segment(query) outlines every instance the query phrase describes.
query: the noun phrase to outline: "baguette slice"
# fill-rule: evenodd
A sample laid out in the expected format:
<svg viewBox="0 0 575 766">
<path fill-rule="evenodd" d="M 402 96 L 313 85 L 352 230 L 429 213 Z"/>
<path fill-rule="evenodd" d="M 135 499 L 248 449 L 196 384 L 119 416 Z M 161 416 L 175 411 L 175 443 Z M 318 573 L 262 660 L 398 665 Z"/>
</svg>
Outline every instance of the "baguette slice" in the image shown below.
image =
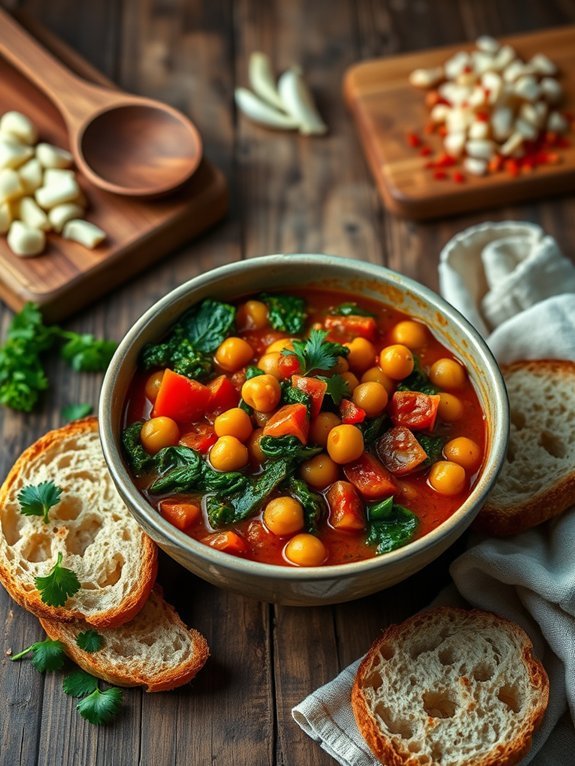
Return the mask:
<svg viewBox="0 0 575 766">
<path fill-rule="evenodd" d="M 495 536 L 506 536 L 516 534 L 560 514 L 575 503 L 575 362 L 559 360 L 518 361 L 502 368 L 510 400 L 511 422 L 508 453 L 501 472 L 494 488 L 475 522 L 476 528 Z"/>
<path fill-rule="evenodd" d="M 533 655 L 531 641 L 520 627 L 491 613 L 475 610 L 469 611 L 448 607 L 438 607 L 419 614 L 398 625 L 391 625 L 374 644 L 360 664 L 352 691 L 352 706 L 359 729 L 377 758 L 388 766 L 513 766 L 530 750 L 533 731 L 540 723 L 548 703 L 549 685 L 545 669 Z"/>
<path fill-rule="evenodd" d="M 76 643 L 78 634 L 89 629 L 89 625 L 83 621 L 64 622 L 41 618 L 42 627 L 50 638 L 62 642 L 65 651 L 72 660 L 87 672 L 113 684 L 123 686 L 144 686 L 148 692 L 167 691 L 189 682 L 205 664 L 209 655 L 208 645 L 204 637 L 196 630 L 187 628 L 174 609 L 161 596 L 157 591 L 153 590 L 143 609 L 128 623 L 122 626 L 99 631 L 105 640 L 102 649 L 92 653 L 82 650 Z"/>
<path fill-rule="evenodd" d="M 38 616 L 63 620 L 83 619 L 95 627 L 117 626 L 131 620 L 144 605 L 155 580 L 157 569 L 157 548 L 141 529 L 122 501 L 113 483 L 102 454 L 96 418 L 86 418 L 49 432 L 28 448 L 17 461 L 0 489 L 0 581 L 16 602 Z M 58 553 L 62 553 L 61 565 L 75 572 L 81 584 L 80 590 L 61 607 L 49 606 L 42 601 L 35 583 L 35 577 L 47 575 L 56 562 Z M 52 480 L 62 491 L 60 502 L 50 510 L 48 524 L 41 517 L 21 515 L 17 497 L 22 487 Z"/>
</svg>

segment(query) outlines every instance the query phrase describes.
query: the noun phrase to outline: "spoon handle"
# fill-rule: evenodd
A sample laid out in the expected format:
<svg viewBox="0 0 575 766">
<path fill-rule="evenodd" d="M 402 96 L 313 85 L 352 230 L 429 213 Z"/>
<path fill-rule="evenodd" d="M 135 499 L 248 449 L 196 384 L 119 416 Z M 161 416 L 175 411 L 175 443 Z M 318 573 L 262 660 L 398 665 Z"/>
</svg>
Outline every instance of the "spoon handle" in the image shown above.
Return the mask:
<svg viewBox="0 0 575 766">
<path fill-rule="evenodd" d="M 109 101 L 106 91 L 83 80 L 76 76 L 46 50 L 7 13 L 0 8 L 0 53 L 54 102 L 70 126 L 75 126 L 90 112 L 101 103 L 103 105 Z"/>
</svg>

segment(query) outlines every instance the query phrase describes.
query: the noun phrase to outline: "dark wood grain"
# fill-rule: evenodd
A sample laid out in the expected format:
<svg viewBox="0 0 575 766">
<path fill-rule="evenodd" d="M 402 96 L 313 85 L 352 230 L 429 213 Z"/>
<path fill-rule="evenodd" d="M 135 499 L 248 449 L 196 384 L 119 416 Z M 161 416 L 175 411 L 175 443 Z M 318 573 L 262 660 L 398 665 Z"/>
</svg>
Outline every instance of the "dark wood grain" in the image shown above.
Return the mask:
<svg viewBox="0 0 575 766">
<path fill-rule="evenodd" d="M 225 173 L 230 191 L 230 214 L 218 227 L 76 314 L 66 327 L 119 339 L 147 307 L 173 287 L 205 270 L 238 259 L 267 253 L 322 250 L 389 265 L 436 288 L 438 251 L 457 231 L 480 220 L 509 218 L 537 221 L 558 239 L 566 252 L 575 252 L 574 199 L 570 196 L 419 224 L 397 219 L 382 209 L 340 92 L 344 70 L 358 60 L 468 40 L 485 31 L 499 36 L 575 22 L 575 7 L 566 0 L 548 2 L 449 0 L 442 1 L 372 0 L 282 0 L 101 0 L 97 3 L 27 0 L 21 6 L 126 89 L 168 102 L 190 115 L 202 133 L 206 155 Z M 212 655 L 207 666 L 189 686 L 169 694 L 147 695 L 138 690 L 126 690 L 123 714 L 112 726 L 96 729 L 83 721 L 61 689 L 61 673 L 40 676 L 28 662 L 13 664 L 4 655 L 42 637 L 37 621 L 0 594 L 0 766 L 47 766 L 197 766 L 328 766 L 335 762 L 299 730 L 291 719 L 291 707 L 365 651 L 384 626 L 427 605 L 448 580 L 448 564 L 463 548 L 463 539 L 429 568 L 392 589 L 352 603 L 316 609 L 274 607 L 221 591 L 191 576 L 162 555 L 159 580 L 185 620 L 207 636 Z M 246 83 L 248 55 L 254 48 L 269 52 L 278 71 L 296 62 L 303 66 L 331 132 L 322 139 L 263 130 L 235 112 L 233 86 Z M 0 410 L 1 476 L 25 446 L 60 421 L 60 406 L 74 401 L 97 403 L 100 375 L 69 375 L 54 359 L 48 366 L 53 384 L 38 411 L 30 416 Z M 0 332 L 4 333 L 12 313 L 0 305 Z"/>
</svg>

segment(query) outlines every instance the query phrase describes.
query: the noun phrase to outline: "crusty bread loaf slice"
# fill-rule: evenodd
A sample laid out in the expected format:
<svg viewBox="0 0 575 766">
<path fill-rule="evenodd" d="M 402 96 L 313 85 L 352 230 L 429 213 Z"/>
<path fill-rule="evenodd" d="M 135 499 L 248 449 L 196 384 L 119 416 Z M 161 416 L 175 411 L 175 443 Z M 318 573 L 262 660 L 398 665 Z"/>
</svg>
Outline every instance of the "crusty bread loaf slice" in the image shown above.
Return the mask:
<svg viewBox="0 0 575 766">
<path fill-rule="evenodd" d="M 122 501 L 113 483 L 102 454 L 96 418 L 86 418 L 49 432 L 28 448 L 17 461 L 0 489 L 0 581 L 15 601 L 38 616 L 63 620 L 82 619 L 97 627 L 120 625 L 132 619 L 143 606 L 155 581 L 157 569 L 157 548 L 141 529 Z M 36 576 L 46 576 L 55 564 L 59 553 L 63 555 L 61 565 L 74 571 L 82 586 L 61 608 L 44 604 L 35 583 Z M 17 496 L 25 485 L 35 485 L 52 480 L 62 491 L 60 502 L 50 510 L 48 524 L 40 516 L 23 516 Z"/>
<path fill-rule="evenodd" d="M 82 650 L 76 643 L 77 636 L 91 627 L 84 621 L 63 622 L 41 618 L 40 621 L 45 631 L 51 639 L 61 641 L 69 657 L 86 671 L 110 683 L 122 686 L 144 686 L 148 692 L 166 691 L 185 684 L 195 676 L 208 659 L 209 651 L 205 638 L 196 630 L 187 628 L 173 608 L 161 596 L 157 590 L 153 590 L 143 609 L 128 623 L 120 627 L 103 629 L 98 632 L 104 639 L 103 648 L 91 653 Z"/>
<path fill-rule="evenodd" d="M 387 766 L 513 766 L 530 750 L 532 735 L 542 718 L 548 702 L 548 679 L 542 664 L 533 656 L 531 641 L 520 627 L 491 613 L 447 607 L 438 607 L 419 614 L 398 625 L 391 625 L 374 644 L 360 664 L 352 691 L 352 706 L 359 729 L 375 755 Z"/>
<path fill-rule="evenodd" d="M 560 514 L 575 502 L 575 362 L 559 360 L 518 361 L 502 368 L 510 401 L 511 422 L 508 454 L 494 488 L 476 519 L 476 528 L 496 536 L 512 535 L 532 527 Z"/>
</svg>

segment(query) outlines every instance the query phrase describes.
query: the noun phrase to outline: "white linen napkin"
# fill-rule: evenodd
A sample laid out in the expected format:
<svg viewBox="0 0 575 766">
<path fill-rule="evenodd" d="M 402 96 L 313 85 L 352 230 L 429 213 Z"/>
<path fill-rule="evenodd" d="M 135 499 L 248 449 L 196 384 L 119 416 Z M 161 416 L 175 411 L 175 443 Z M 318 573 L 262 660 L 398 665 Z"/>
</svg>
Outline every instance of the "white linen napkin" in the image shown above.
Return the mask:
<svg viewBox="0 0 575 766">
<path fill-rule="evenodd" d="M 496 612 L 520 624 L 531 636 L 537 654 L 544 663 L 550 678 L 550 703 L 542 726 L 535 735 L 533 747 L 520 766 L 566 766 L 574 761 L 575 740 L 575 508 L 550 522 L 506 540 L 475 538 L 469 549 L 452 564 L 451 573 L 459 594 L 453 587 L 439 596 L 442 603 L 457 603 L 463 596 L 471 605 Z M 440 254 L 440 292 L 482 332 L 500 364 L 519 359 L 558 358 L 575 360 L 575 267 L 562 255 L 554 240 L 532 223 L 487 223 L 465 230 L 451 240 Z M 372 756 L 355 723 L 349 699 L 359 659 L 326 685 L 316 690 L 291 711 L 296 723 L 342 766 L 376 766 L 379 762 Z"/>
</svg>

